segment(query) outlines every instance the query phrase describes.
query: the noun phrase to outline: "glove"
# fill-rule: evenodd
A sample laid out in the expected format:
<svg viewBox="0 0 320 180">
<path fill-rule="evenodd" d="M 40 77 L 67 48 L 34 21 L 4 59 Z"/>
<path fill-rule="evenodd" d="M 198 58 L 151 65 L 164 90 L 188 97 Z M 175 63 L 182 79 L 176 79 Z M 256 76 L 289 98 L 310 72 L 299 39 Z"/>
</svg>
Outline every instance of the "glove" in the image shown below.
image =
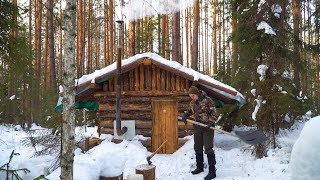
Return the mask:
<svg viewBox="0 0 320 180">
<path fill-rule="evenodd" d="M 181 118 L 181 121 L 186 122 L 186 121 L 188 117 L 185 113 Z"/>
<path fill-rule="evenodd" d="M 210 127 L 214 127 L 215 126 L 215 122 L 213 121 L 209 121 L 206 127 L 208 129 L 210 129 Z"/>
</svg>

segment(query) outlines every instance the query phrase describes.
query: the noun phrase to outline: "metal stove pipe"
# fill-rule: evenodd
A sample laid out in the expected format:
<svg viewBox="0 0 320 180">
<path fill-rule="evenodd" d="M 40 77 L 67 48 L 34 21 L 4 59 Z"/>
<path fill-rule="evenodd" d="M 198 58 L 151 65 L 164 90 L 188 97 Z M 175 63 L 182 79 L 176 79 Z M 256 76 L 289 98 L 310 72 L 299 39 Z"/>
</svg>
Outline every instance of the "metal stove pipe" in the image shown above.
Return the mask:
<svg viewBox="0 0 320 180">
<path fill-rule="evenodd" d="M 127 132 L 127 127 L 123 127 L 121 130 L 121 82 L 122 78 L 121 71 L 121 63 L 122 51 L 123 33 L 123 21 L 121 20 L 119 20 L 115 22 L 119 23 L 118 24 L 118 37 L 117 56 L 117 73 L 116 94 L 116 127 L 117 133 L 119 136 L 122 135 Z"/>
</svg>

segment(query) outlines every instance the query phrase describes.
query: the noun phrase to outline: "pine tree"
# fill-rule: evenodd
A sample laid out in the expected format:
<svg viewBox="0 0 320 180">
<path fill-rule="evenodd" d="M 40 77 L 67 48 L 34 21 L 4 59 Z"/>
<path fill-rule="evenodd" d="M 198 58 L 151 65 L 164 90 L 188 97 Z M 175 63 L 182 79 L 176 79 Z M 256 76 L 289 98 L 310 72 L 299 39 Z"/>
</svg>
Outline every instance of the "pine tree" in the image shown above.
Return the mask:
<svg viewBox="0 0 320 180">
<path fill-rule="evenodd" d="M 288 1 L 272 0 L 262 4 L 244 2 L 240 2 L 237 14 L 238 19 L 237 34 L 236 40 L 239 45 L 239 67 L 233 82 L 236 87 L 240 87 L 240 91 L 246 96 L 248 102 L 242 110 L 241 116 L 236 117 L 244 123 L 251 124 L 256 124 L 258 128 L 264 131 L 270 137 L 268 142 L 256 147 L 256 157 L 265 157 L 267 148 L 271 145 L 273 148 L 277 147 L 277 141 L 276 137 L 281 127 L 289 127 L 296 118 L 304 112 L 304 100 L 300 98 L 296 92 L 301 92 L 294 84 L 293 77 L 286 74 L 290 72 L 294 53 L 290 49 L 290 34 L 286 33 L 290 26 L 288 22 L 289 15 L 285 10 L 288 4 Z M 272 30 L 266 33 L 265 29 L 258 30 L 261 23 L 271 26 Z M 260 106 L 256 117 L 252 116 L 255 108 L 258 104 Z M 257 72 L 265 67 L 265 74 L 258 74 Z M 252 117 L 255 121 L 249 121 L 248 117 Z M 252 90 L 256 90 L 256 94 L 251 94 Z M 281 7 L 282 11 L 276 11 L 280 9 Z"/>
<path fill-rule="evenodd" d="M 16 21 L 20 15 L 20 12 L 16 4 L 5 1 L 1 1 L 0 4 L 1 11 L 0 16 L 0 66 L 0 110 L 0 119 L 4 120 L 4 122 L 14 123 L 18 123 L 22 124 L 29 119 L 27 114 L 31 109 L 26 109 L 29 100 L 32 98 L 30 92 L 30 85 L 33 78 L 32 61 L 32 50 L 26 38 L 27 36 L 24 28 L 20 22 Z"/>
</svg>

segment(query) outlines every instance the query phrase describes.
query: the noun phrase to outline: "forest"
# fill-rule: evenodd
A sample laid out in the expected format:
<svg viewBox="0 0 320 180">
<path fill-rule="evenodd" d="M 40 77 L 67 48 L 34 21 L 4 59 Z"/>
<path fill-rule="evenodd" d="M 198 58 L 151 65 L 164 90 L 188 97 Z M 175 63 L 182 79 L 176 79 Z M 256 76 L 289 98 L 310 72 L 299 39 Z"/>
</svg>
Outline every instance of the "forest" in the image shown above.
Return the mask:
<svg viewBox="0 0 320 180">
<path fill-rule="evenodd" d="M 270 136 L 270 141 L 266 144 L 259 145 L 255 150 L 260 157 L 264 155 L 268 146 L 277 147 L 276 136 L 281 128 L 290 128 L 294 122 L 310 110 L 314 116 L 320 113 L 320 67 L 319 63 L 320 51 L 320 2 L 316 0 L 273 0 L 247 1 L 233 0 L 228 1 L 218 0 L 189 0 L 185 1 L 173 0 L 154 1 L 150 0 L 77 0 L 75 7 L 75 62 L 71 65 L 75 70 L 73 75 L 76 79 L 112 64 L 117 60 L 117 49 L 120 45 L 123 50 L 120 59 L 125 59 L 134 55 L 146 52 L 156 53 L 168 60 L 176 61 L 197 71 L 212 77 L 235 88 L 245 96 L 247 103 L 238 110 L 228 106 L 220 112 L 223 116 L 220 122 L 224 129 L 231 130 L 233 126 L 241 124 L 258 127 Z M 54 111 L 59 95 L 59 87 L 64 81 L 64 43 L 68 40 L 65 36 L 63 25 L 66 2 L 62 0 L 2 0 L 0 6 L 0 123 L 13 124 L 20 124 L 27 129 L 33 123 L 48 127 L 60 127 L 61 114 Z M 90 123 L 82 121 L 82 111 L 77 110 L 77 124 Z M 251 117 L 256 107 L 260 108 L 256 117 Z M 124 28 L 118 28 L 118 21 L 124 21 Z M 118 39 L 118 35 L 121 30 L 123 34 L 123 39 Z M 265 73 L 261 73 L 261 68 L 265 68 Z M 94 112 L 89 119 L 94 120 Z"/>
</svg>

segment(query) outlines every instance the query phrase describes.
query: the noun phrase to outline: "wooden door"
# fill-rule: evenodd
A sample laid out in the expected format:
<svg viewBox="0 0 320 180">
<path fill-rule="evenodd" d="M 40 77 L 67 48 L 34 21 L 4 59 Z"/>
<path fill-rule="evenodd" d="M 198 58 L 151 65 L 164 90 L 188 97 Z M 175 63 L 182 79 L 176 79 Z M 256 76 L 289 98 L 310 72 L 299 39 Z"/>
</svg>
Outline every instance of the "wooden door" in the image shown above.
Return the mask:
<svg viewBox="0 0 320 180">
<path fill-rule="evenodd" d="M 160 153 L 171 154 L 175 152 L 177 150 L 178 146 L 178 135 L 177 110 L 177 101 L 175 100 L 153 100 L 152 103 L 152 145 L 151 150 L 154 152 L 166 139 L 167 141 L 163 147 L 159 152 Z"/>
</svg>

